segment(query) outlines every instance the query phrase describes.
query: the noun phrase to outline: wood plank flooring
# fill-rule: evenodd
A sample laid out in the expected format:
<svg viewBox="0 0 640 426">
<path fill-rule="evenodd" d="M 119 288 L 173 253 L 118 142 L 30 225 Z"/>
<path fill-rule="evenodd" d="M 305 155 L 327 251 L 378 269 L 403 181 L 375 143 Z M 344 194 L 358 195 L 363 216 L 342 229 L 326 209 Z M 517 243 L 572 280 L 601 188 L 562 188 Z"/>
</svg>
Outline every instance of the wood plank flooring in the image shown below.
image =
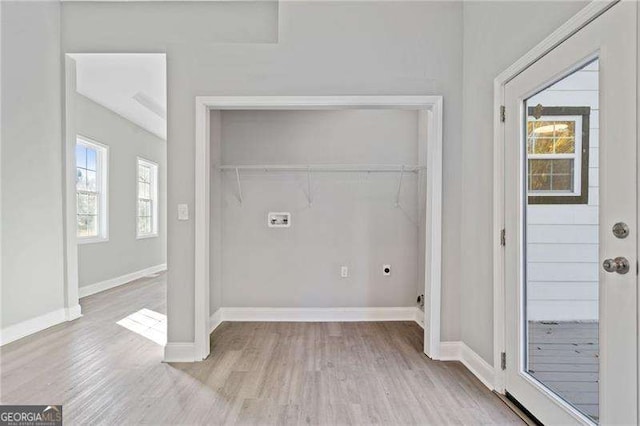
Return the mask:
<svg viewBox="0 0 640 426">
<path fill-rule="evenodd" d="M 143 309 L 165 314 L 166 278 L 164 274 L 156 278 L 146 278 L 81 300 L 84 316 L 74 322 L 62 324 L 0 348 L 0 401 L 4 404 L 63 404 L 65 424 L 431 424 L 523 424 L 516 415 L 458 362 L 433 362 L 421 354 L 422 330 L 412 322 L 344 323 L 224 323 L 212 334 L 212 353 L 208 359 L 199 363 L 162 364 L 163 347 L 144 335 L 145 328 L 132 325 L 126 328 L 115 323 Z"/>
<path fill-rule="evenodd" d="M 597 421 L 599 417 L 599 396 L 598 392 L 599 378 L 599 359 L 598 322 L 573 322 L 569 321 L 561 322 L 531 322 L 529 324 L 529 373 L 561 397 L 592 418 Z"/>
</svg>

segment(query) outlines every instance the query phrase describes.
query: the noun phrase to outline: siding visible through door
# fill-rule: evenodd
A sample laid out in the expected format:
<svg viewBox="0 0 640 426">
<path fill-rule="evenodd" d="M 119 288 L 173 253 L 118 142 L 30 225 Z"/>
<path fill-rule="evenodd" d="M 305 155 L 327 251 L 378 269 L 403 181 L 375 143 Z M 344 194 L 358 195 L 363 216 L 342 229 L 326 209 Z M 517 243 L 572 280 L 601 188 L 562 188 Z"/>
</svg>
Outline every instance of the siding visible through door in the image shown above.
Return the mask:
<svg viewBox="0 0 640 426">
<path fill-rule="evenodd" d="M 588 204 L 544 205 L 528 205 L 528 238 L 527 242 L 528 280 L 528 319 L 533 321 L 546 320 L 566 321 L 585 320 L 590 321 L 598 319 L 598 146 L 599 109 L 598 100 L 598 63 L 594 62 L 583 69 L 571 75 L 528 100 L 528 105 L 559 106 L 586 106 L 591 107 L 589 139 L 589 181 Z"/>
</svg>

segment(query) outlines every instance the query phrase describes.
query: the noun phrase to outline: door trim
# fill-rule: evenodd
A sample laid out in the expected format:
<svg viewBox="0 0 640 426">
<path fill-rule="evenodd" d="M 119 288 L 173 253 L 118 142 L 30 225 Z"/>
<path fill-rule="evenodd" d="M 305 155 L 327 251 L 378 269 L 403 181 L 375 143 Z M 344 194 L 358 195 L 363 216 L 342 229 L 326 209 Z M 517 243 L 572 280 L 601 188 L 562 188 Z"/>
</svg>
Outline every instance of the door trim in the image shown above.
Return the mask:
<svg viewBox="0 0 640 426">
<path fill-rule="evenodd" d="M 442 212 L 443 96 L 369 96 L 195 96 L 195 210 L 194 214 L 195 228 L 194 339 L 193 346 L 194 350 L 193 361 L 201 361 L 209 356 L 210 348 L 209 329 L 210 307 L 210 231 L 211 225 L 210 198 L 211 193 L 210 120 L 211 111 L 222 110 L 282 110 L 390 109 L 415 110 L 419 112 L 419 125 L 430 130 L 427 135 L 421 130 L 419 137 L 427 137 L 426 158 L 426 194 L 425 201 L 426 217 L 424 228 L 426 242 L 425 257 L 425 327 L 424 352 L 433 359 L 439 359 L 440 344 Z M 166 347 L 171 348 L 172 341 Z"/>
<path fill-rule="evenodd" d="M 504 90 L 506 84 L 530 66 L 616 4 L 619 0 L 600 1 L 596 0 L 590 3 L 505 70 L 494 79 L 494 126 L 493 215 L 493 262 L 494 350 L 494 389 L 501 394 L 505 394 L 505 374 L 501 367 L 501 354 L 506 351 L 505 336 L 506 331 L 505 314 L 504 249 L 502 242 L 502 231 L 505 225 L 504 216 L 504 124 L 501 120 L 501 107 L 504 103 Z M 505 240 L 508 245 L 510 236 L 506 235 Z"/>
</svg>

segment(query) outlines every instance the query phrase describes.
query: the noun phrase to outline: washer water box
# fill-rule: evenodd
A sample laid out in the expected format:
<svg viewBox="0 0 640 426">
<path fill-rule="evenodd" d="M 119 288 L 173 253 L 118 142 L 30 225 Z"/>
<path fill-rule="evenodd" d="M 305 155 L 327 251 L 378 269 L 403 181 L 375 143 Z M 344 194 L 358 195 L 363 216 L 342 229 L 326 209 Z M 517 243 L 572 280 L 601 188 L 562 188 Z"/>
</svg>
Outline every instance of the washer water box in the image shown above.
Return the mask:
<svg viewBox="0 0 640 426">
<path fill-rule="evenodd" d="M 286 228 L 290 227 L 291 223 L 291 214 L 288 212 L 268 212 L 268 227 L 273 228 Z"/>
</svg>

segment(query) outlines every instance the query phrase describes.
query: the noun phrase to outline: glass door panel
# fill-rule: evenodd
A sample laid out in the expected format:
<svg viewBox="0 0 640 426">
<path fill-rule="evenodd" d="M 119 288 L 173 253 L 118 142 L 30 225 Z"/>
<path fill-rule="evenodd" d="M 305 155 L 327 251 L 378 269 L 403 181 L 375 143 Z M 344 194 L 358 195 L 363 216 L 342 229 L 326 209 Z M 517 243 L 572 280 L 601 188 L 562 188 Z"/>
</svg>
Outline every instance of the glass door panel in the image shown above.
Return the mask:
<svg viewBox="0 0 640 426">
<path fill-rule="evenodd" d="M 524 355 L 524 371 L 556 395 L 597 423 L 599 416 L 598 404 L 599 360 L 598 329 L 599 250 L 598 241 L 598 165 L 599 62 L 594 60 L 525 101 L 524 131 L 527 197 L 525 219 L 525 253 L 526 264 L 523 317 Z"/>
</svg>

